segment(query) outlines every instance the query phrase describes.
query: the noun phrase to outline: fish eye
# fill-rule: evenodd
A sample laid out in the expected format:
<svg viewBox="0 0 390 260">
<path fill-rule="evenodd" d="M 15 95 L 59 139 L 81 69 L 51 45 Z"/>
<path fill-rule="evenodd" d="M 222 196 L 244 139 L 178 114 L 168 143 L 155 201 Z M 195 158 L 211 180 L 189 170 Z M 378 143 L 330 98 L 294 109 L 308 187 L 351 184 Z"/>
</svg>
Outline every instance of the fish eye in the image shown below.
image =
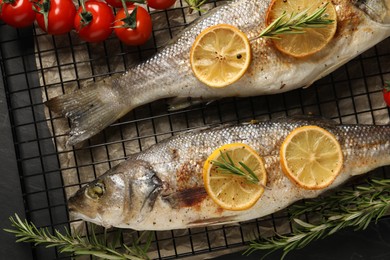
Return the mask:
<svg viewBox="0 0 390 260">
<path fill-rule="evenodd" d="M 86 189 L 86 194 L 89 198 L 94 199 L 99 199 L 105 192 L 105 186 L 103 181 L 99 181 L 94 184 L 90 186 Z"/>
</svg>

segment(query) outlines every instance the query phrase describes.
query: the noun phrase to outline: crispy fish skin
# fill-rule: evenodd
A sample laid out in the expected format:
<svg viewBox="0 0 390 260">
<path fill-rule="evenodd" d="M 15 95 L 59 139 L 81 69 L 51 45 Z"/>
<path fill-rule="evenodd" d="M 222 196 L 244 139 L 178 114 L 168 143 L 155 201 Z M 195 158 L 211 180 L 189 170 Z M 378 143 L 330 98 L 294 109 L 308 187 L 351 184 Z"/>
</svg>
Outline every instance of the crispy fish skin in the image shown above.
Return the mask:
<svg viewBox="0 0 390 260">
<path fill-rule="evenodd" d="M 390 126 L 356 125 L 340 125 L 328 120 L 308 119 L 285 119 L 251 124 L 245 124 L 230 126 L 222 126 L 199 131 L 188 132 L 165 140 L 140 153 L 132 155 L 127 161 L 119 164 L 94 181 L 81 188 L 69 201 L 69 209 L 73 216 L 108 227 L 112 226 L 140 230 L 166 230 L 231 223 L 258 218 L 276 212 L 301 199 L 315 197 L 340 185 L 353 176 L 366 173 L 378 167 L 390 164 Z M 231 211 L 220 208 L 205 192 L 202 176 L 203 163 L 213 151 L 224 144 L 236 142 L 248 144 L 264 158 L 267 175 L 267 188 L 261 198 L 252 208 L 242 211 Z M 326 129 L 335 135 L 342 148 L 344 159 L 342 171 L 330 186 L 321 190 L 306 190 L 297 186 L 287 178 L 281 170 L 279 154 L 280 146 L 287 135 L 295 128 L 304 125 L 317 125 Z M 93 192 L 96 186 L 101 187 L 100 192 Z"/>
<path fill-rule="evenodd" d="M 265 27 L 264 23 L 266 12 L 271 0 L 237 0 L 223 6 L 215 8 L 188 27 L 169 45 L 150 59 L 130 69 L 124 75 L 109 77 L 84 87 L 74 92 L 56 97 L 45 103 L 53 111 L 69 118 L 71 122 L 71 129 L 68 144 L 72 145 L 87 139 L 96 134 L 136 107 L 164 98 L 171 98 L 171 109 L 183 108 L 191 103 L 197 103 L 227 97 L 243 97 L 279 93 L 310 85 L 321 77 L 325 76 L 369 48 L 386 38 L 390 35 L 390 0 L 332 0 L 336 8 L 338 25 L 335 37 L 324 49 L 315 54 L 303 59 L 294 58 L 279 52 L 273 46 L 271 41 L 266 39 L 259 39 L 251 42 L 253 59 L 248 71 L 239 81 L 225 88 L 217 89 L 208 87 L 196 79 L 191 70 L 189 60 L 190 49 L 197 35 L 206 28 L 212 25 L 224 23 L 232 24 L 240 29 L 250 38 L 259 34 Z M 188 102 L 190 97 L 193 102 Z"/>
</svg>

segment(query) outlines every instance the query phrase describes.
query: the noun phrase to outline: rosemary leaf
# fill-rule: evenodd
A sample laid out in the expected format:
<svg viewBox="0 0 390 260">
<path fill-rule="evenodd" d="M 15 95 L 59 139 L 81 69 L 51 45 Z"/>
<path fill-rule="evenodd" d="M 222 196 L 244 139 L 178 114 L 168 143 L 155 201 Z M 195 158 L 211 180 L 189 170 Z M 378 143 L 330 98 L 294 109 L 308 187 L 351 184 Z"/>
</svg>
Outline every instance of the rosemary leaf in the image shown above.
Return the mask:
<svg viewBox="0 0 390 260">
<path fill-rule="evenodd" d="M 335 233 L 341 229 L 342 229 L 343 225 L 343 223 L 339 223 L 339 224 L 332 228 L 328 233 L 328 235 L 331 235 Z"/>
<path fill-rule="evenodd" d="M 227 157 L 231 165 L 235 167 L 235 164 L 231 158 L 228 153 L 226 153 L 226 157 Z M 226 162 L 226 158 L 225 160 L 223 153 L 221 151 L 221 155 L 225 162 Z"/>
<path fill-rule="evenodd" d="M 118 230 L 116 230 L 115 234 L 111 240 L 109 241 L 107 241 L 110 248 L 114 248 L 118 246 L 116 245 L 120 245 L 121 237 L 122 233 Z M 143 232 L 142 234 L 144 234 Z"/>
<path fill-rule="evenodd" d="M 259 180 L 257 176 L 255 174 L 252 169 L 251 169 L 245 164 L 241 162 L 238 163 L 247 171 L 250 176 L 250 180 L 251 179 L 253 183 L 255 183 L 259 182 Z"/>
<path fill-rule="evenodd" d="M 315 226 L 309 223 L 307 223 L 299 219 L 294 219 L 295 222 L 301 226 L 307 228 L 312 228 Z"/>
<path fill-rule="evenodd" d="M 143 248 L 142 247 L 142 251 L 143 251 L 145 255 L 146 253 L 150 247 L 152 242 L 153 236 L 153 234 L 151 233 L 149 233 L 147 240 Z M 146 233 L 144 233 L 146 232 L 142 233 L 138 240 L 137 239 L 137 244 L 140 244 L 140 241 Z"/>
</svg>

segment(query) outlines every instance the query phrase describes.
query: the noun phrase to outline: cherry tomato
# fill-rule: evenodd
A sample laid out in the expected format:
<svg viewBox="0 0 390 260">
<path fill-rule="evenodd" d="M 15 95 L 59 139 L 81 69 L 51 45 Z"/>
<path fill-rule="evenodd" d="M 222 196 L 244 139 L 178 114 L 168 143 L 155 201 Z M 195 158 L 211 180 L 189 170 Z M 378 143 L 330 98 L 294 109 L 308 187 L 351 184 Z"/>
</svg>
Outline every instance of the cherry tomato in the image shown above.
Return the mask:
<svg viewBox="0 0 390 260">
<path fill-rule="evenodd" d="M 2 4 L 1 11 L 1 17 L 4 22 L 9 25 L 17 28 L 26 27 L 32 25 L 35 20 L 36 14 L 33 8 L 32 3 L 28 0 L 4 0 L 0 2 L 1 6 Z"/>
<path fill-rule="evenodd" d="M 80 6 L 74 19 L 74 27 L 80 38 L 85 41 L 92 42 L 98 42 L 103 41 L 109 37 L 113 30 L 112 25 L 114 21 L 114 15 L 112 10 L 106 3 L 98 1 L 93 0 L 85 2 L 85 8 L 88 13 L 93 16 L 89 17 L 85 16 L 87 20 L 90 19 L 87 23 L 82 23 L 80 13 L 82 16 L 83 8 Z"/>
<path fill-rule="evenodd" d="M 383 90 L 383 96 L 385 101 L 388 107 L 389 106 L 390 108 L 390 82 L 386 83 L 386 84 Z"/>
<path fill-rule="evenodd" d="M 129 14 L 130 14 L 136 9 L 136 25 L 135 29 L 123 27 L 127 25 L 121 20 L 126 17 L 126 13 L 125 13 L 124 9 L 120 9 L 117 13 L 115 17 L 114 30 L 118 38 L 123 42 L 128 45 L 141 45 L 145 43 L 150 37 L 152 30 L 152 23 L 151 18 L 149 14 L 143 7 L 139 6 L 137 7 L 133 5 L 127 7 Z"/>
<path fill-rule="evenodd" d="M 76 14 L 76 9 L 74 4 L 72 0 L 40 0 L 36 5 L 38 12 L 48 12 L 48 24 L 46 29 L 44 18 L 44 15 L 41 13 L 37 13 L 36 17 L 39 27 L 48 33 L 48 34 L 57 35 L 66 33 L 73 29 L 74 18 Z M 44 7 L 48 4 L 48 8 Z"/>
<path fill-rule="evenodd" d="M 117 8 L 121 8 L 123 7 L 122 2 L 121 0 L 105 0 L 107 3 L 108 4 L 113 7 Z M 132 0 L 127 0 L 126 3 L 127 6 L 135 5 L 133 4 L 135 3 L 130 1 Z"/>
<path fill-rule="evenodd" d="M 152 8 L 154 9 L 163 10 L 161 9 L 166 9 L 172 6 L 177 1 L 175 0 L 147 0 L 147 5 Z"/>
</svg>

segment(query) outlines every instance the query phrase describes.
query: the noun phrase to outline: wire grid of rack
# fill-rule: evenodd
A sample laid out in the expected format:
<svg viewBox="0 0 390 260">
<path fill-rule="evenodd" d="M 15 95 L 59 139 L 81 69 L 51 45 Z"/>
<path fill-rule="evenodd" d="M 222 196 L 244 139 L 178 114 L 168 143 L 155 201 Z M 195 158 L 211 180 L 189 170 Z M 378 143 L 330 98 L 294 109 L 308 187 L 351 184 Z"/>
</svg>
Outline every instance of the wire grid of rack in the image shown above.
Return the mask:
<svg viewBox="0 0 390 260">
<path fill-rule="evenodd" d="M 100 134 L 96 140 L 90 140 L 85 147 L 61 150 L 53 137 L 64 137 L 67 133 L 58 133 L 55 128 L 56 115 L 46 114 L 42 97 L 48 99 L 48 90 L 55 85 L 64 90 L 69 84 L 78 85 L 81 79 L 95 78 L 123 71 L 132 64 L 147 59 L 163 46 L 159 37 L 164 34 L 171 38 L 188 23 L 185 16 L 188 10 L 183 1 L 170 10 L 152 13 L 156 20 L 166 19 L 162 26 L 155 26 L 152 39 L 144 46 L 135 48 L 123 46 L 113 37 L 98 46 L 82 42 L 75 44 L 70 35 L 61 37 L 66 41 L 58 41 L 58 37 L 49 37 L 35 28 L 15 29 L 0 23 L 0 63 L 10 117 L 26 215 L 32 221 L 39 227 L 46 227 L 60 229 L 70 224 L 66 202 L 66 189 L 80 187 L 85 181 L 81 175 L 86 171 L 96 178 L 99 165 L 108 168 L 125 159 L 129 153 L 140 151 L 161 140 L 183 131 L 213 124 L 243 122 L 254 119 L 261 120 L 291 115 L 312 113 L 330 118 L 343 123 L 352 123 L 385 124 L 389 122 L 389 112 L 382 98 L 381 87 L 386 79 L 390 79 L 390 38 L 386 40 L 353 60 L 330 75 L 318 81 L 312 87 L 278 95 L 243 98 L 230 98 L 176 112 L 168 112 L 164 100 L 138 108 Z M 289 233 L 290 227 L 286 212 L 281 212 L 264 218 L 230 226 L 221 226 L 191 229 L 183 231 L 155 232 L 152 244 L 154 251 L 153 258 L 167 259 L 222 252 L 226 249 L 238 248 L 247 243 L 249 239 L 246 234 L 251 233 L 254 225 L 261 236 L 264 229 L 279 232 L 281 225 Z M 47 249 L 38 247 L 33 250 L 35 259 L 60 259 L 64 257 L 54 248 Z M 64 183 L 62 172 L 73 169 L 77 174 L 78 182 L 73 184 Z M 77 67 L 87 62 L 91 68 L 89 77 L 77 75 Z M 64 168 L 61 162 L 61 155 L 73 154 L 75 164 Z M 53 85 L 44 75 L 46 70 L 54 70 L 58 77 Z M 77 48 L 86 48 L 88 55 L 82 60 L 77 60 L 75 53 Z M 45 49 L 40 44 L 39 37 L 52 40 L 53 49 Z M 90 157 L 90 163 L 78 163 L 78 153 L 87 153 Z M 70 67 L 76 72 L 75 78 L 69 80 L 61 74 Z M 51 65 L 47 65 L 42 62 L 44 56 L 48 53 L 57 60 Z M 120 156 L 110 157 L 112 145 L 123 148 Z M 125 127 L 132 127 L 137 135 L 124 138 L 123 133 Z M 105 151 L 106 155 L 103 159 L 94 157 L 94 151 L 96 147 Z M 388 176 L 389 168 L 385 167 L 375 171 L 372 175 Z M 69 62 L 61 63 L 61 56 L 64 52 L 70 54 L 72 58 Z M 176 18 L 181 16 L 182 19 L 174 24 L 169 20 L 173 13 Z M 112 55 L 118 58 L 122 65 L 113 64 Z M 109 138 L 113 131 L 121 134 L 115 139 Z M 113 54 L 110 45 L 119 46 Z M 106 70 L 100 70 L 102 63 Z M 212 7 L 219 2 L 211 2 Z M 198 240 L 205 243 L 196 244 Z"/>
</svg>

